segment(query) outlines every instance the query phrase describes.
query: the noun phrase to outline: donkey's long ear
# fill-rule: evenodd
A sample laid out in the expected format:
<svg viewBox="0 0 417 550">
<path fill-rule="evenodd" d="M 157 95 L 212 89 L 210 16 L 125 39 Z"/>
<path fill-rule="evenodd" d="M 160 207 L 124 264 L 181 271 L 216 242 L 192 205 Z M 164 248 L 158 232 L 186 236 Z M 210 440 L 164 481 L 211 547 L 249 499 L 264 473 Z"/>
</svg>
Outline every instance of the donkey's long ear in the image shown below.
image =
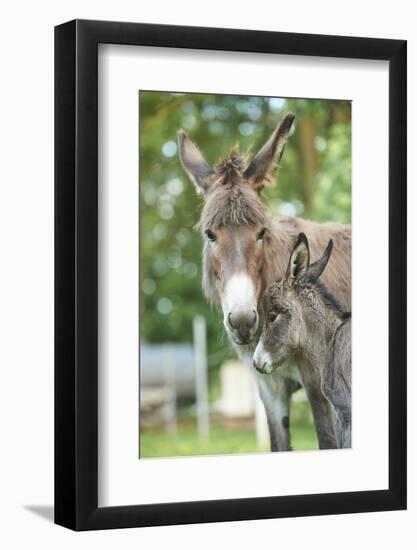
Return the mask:
<svg viewBox="0 0 417 550">
<path fill-rule="evenodd" d="M 323 272 L 326 267 L 331 256 L 332 251 L 333 247 L 333 243 L 332 239 L 330 239 L 325 251 L 320 259 L 310 265 L 307 273 L 307 277 L 309 281 L 313 282 L 317 281 Z"/>
<path fill-rule="evenodd" d="M 261 191 L 264 186 L 272 182 L 281 159 L 291 126 L 296 115 L 289 112 L 279 124 L 269 139 L 260 150 L 249 165 L 245 172 L 245 176 L 251 184 L 256 190 Z"/>
<path fill-rule="evenodd" d="M 214 170 L 209 165 L 196 145 L 192 142 L 184 131 L 180 130 L 177 135 L 178 137 L 179 153 L 182 164 L 185 170 L 195 184 L 198 193 L 204 193 L 207 191 L 209 184 L 209 177 L 214 174 Z"/>
<path fill-rule="evenodd" d="M 300 233 L 292 251 L 286 273 L 286 281 L 292 285 L 303 277 L 304 277 L 307 272 L 309 267 L 310 257 L 308 241 L 306 236 L 304 233 Z"/>
</svg>

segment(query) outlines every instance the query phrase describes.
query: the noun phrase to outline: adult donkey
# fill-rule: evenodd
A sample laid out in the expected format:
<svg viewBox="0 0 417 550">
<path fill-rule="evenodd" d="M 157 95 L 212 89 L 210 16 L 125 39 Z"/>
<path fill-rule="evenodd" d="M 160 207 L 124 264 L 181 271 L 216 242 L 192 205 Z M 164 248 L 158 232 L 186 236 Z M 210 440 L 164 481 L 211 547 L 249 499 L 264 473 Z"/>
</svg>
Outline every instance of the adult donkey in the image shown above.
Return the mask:
<svg viewBox="0 0 417 550">
<path fill-rule="evenodd" d="M 312 257 L 317 259 L 331 237 L 334 243 L 334 252 L 322 280 L 345 310 L 350 310 L 351 286 L 351 227 L 335 224 L 320 224 L 296 218 L 273 218 L 261 202 L 260 194 L 264 186 L 273 182 L 294 117 L 290 112 L 284 118 L 248 166 L 237 148 L 233 149 L 228 157 L 213 168 L 209 165 L 198 148 L 182 130 L 178 134 L 179 150 L 183 166 L 204 199 L 199 227 L 203 236 L 203 288 L 208 299 L 222 308 L 225 328 L 241 360 L 251 366 L 253 354 L 263 326 L 262 296 L 266 287 L 284 275 L 290 253 L 300 231 L 308 234 Z M 290 449 L 289 410 L 291 395 L 303 384 L 298 366 L 287 364 L 266 375 L 255 372 L 261 398 L 265 407 L 273 451 L 285 451 Z M 322 393 L 320 376 L 317 372 L 313 383 L 309 385 L 308 398 L 311 404 L 320 448 L 336 448 L 334 421 L 330 404 Z"/>
</svg>

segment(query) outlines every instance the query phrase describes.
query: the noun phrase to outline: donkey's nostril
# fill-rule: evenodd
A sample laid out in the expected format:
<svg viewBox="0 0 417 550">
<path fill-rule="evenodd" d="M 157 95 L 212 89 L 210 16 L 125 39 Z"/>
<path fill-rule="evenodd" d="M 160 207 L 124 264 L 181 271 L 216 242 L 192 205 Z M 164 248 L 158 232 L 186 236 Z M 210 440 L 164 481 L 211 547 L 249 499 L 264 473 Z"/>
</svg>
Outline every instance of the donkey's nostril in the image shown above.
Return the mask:
<svg viewBox="0 0 417 550">
<path fill-rule="evenodd" d="M 249 312 L 243 311 L 233 311 L 228 313 L 227 318 L 229 326 L 234 330 L 240 332 L 246 332 L 252 330 L 255 325 L 256 325 L 258 317 L 255 309 Z"/>
<path fill-rule="evenodd" d="M 267 372 L 266 369 L 268 367 L 268 363 L 269 362 L 265 361 L 262 363 L 258 363 L 258 362 L 254 357 L 253 362 L 253 367 L 257 370 L 262 373 L 266 373 Z M 261 365 L 263 366 L 260 366 Z"/>
</svg>

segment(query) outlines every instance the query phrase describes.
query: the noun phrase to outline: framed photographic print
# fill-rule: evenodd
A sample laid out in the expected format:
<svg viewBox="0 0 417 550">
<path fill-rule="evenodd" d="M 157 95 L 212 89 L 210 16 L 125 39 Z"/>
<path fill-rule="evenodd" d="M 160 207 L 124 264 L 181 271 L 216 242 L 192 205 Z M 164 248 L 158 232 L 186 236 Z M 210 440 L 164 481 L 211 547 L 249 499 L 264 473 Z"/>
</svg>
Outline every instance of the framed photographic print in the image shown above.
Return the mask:
<svg viewBox="0 0 417 550">
<path fill-rule="evenodd" d="M 55 522 L 79 530 L 393 510 L 406 508 L 406 41 L 91 21 L 71 21 L 55 28 L 55 247 L 56 269 L 55 388 Z"/>
</svg>

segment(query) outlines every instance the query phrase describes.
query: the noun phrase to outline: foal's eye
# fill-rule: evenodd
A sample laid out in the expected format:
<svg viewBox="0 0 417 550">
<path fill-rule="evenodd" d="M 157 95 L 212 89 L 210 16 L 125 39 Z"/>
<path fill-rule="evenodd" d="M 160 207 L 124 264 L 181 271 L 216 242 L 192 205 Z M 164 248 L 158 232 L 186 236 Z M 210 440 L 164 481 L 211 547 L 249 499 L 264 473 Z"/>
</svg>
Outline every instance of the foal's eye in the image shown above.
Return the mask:
<svg viewBox="0 0 417 550">
<path fill-rule="evenodd" d="M 278 315 L 278 312 L 276 311 L 270 311 L 268 314 L 268 321 L 271 323 L 273 323 L 276 319 Z"/>
<path fill-rule="evenodd" d="M 257 235 L 257 240 L 262 240 L 264 237 L 266 233 L 267 229 L 265 226 Z"/>
<path fill-rule="evenodd" d="M 205 232 L 206 235 L 208 239 L 212 242 L 216 242 L 216 236 L 211 230 L 207 229 Z"/>
</svg>

